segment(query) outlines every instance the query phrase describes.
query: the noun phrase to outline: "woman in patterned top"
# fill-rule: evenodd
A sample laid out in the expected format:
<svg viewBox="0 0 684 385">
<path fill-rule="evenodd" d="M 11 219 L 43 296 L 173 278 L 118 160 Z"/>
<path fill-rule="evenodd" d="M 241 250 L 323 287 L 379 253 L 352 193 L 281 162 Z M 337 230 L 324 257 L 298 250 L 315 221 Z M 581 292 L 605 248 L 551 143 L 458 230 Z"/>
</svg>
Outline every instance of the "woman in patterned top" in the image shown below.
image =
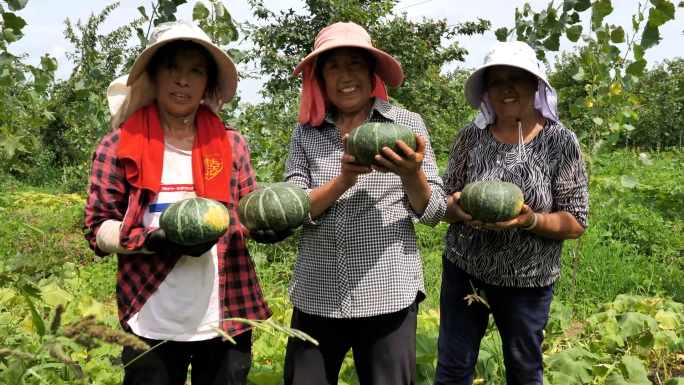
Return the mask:
<svg viewBox="0 0 684 385">
<path fill-rule="evenodd" d="M 470 107 L 482 109 L 476 120 L 461 130 L 456 138 L 444 177 L 445 192 L 448 200 L 445 221 L 451 223 L 446 236 L 441 293 L 439 351 L 435 384 L 471 384 L 481 340 L 486 330 L 490 311 L 501 335 L 508 384 L 542 384 L 542 354 L 543 330 L 548 320 L 554 284 L 560 273 L 563 240 L 581 237 L 587 224 L 588 202 L 587 176 L 579 144 L 575 134 L 559 123 L 556 106 L 556 94 L 538 65 L 534 51 L 524 42 L 506 42 L 495 44 L 486 57 L 484 65 L 470 76 L 465 85 L 465 92 Z M 519 217 L 503 223 L 486 223 L 475 220 L 461 209 L 459 202 L 460 192 L 466 184 L 483 180 L 499 180 L 514 183 L 524 192 L 524 204 Z M 464 298 L 473 292 L 472 286 L 484 292 L 488 307 L 478 301 L 469 305 Z"/>
<path fill-rule="evenodd" d="M 307 333 L 319 341 L 319 346 L 293 339 L 288 344 L 285 362 L 285 384 L 337 384 L 341 365 L 348 350 L 353 349 L 357 371 L 361 384 L 400 385 L 413 383 L 415 363 L 415 339 L 418 303 L 424 298 L 423 276 L 414 230 L 413 221 L 434 226 L 443 218 L 446 202 L 427 131 L 420 116 L 388 103 L 384 83 L 397 88 L 404 78 L 399 63 L 389 55 L 373 47 L 366 31 L 354 23 L 336 23 L 322 30 L 316 38 L 314 51 L 296 67 L 294 75 L 304 71 L 299 121 L 292 135 L 290 152 L 286 165 L 285 180 L 299 185 L 311 196 L 311 216 L 305 220 L 296 265 L 288 293 L 295 307 L 291 326 Z M 386 148 L 378 159 L 384 166 L 373 169 L 356 164 L 346 150 L 346 140 L 351 130 L 367 122 L 390 122 L 408 126 L 415 132 L 418 145 L 417 152 L 398 141 L 404 154 L 397 154 Z"/>
</svg>

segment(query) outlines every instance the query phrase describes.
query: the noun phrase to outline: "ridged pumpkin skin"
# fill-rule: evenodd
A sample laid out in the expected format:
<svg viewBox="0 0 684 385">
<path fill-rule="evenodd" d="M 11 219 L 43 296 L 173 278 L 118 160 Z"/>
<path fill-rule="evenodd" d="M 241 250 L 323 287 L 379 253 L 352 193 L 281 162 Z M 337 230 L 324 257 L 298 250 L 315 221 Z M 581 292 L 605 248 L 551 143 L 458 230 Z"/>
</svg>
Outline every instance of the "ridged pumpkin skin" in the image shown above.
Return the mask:
<svg viewBox="0 0 684 385">
<path fill-rule="evenodd" d="M 230 223 L 230 219 L 228 211 L 224 205 L 217 201 L 211 199 L 198 197 L 183 200 L 172 204 L 163 210 L 159 220 L 160 228 L 164 230 L 168 239 L 178 244 L 190 246 L 217 240 L 226 233 Z"/>
<path fill-rule="evenodd" d="M 310 211 L 310 200 L 305 191 L 295 184 L 287 182 L 278 182 L 280 183 L 265 184 L 241 198 L 237 208 L 238 218 L 243 226 L 250 230 L 270 230 L 279 231 L 298 226 L 306 218 Z"/>
<path fill-rule="evenodd" d="M 418 149 L 414 132 L 407 126 L 393 123 L 367 123 L 356 128 L 351 132 L 347 141 L 347 149 L 350 155 L 354 156 L 356 163 L 369 166 L 372 165 L 381 166 L 381 164 L 375 160 L 375 155 L 383 155 L 382 148 L 387 147 L 393 150 L 394 152 L 403 157 L 404 153 L 397 145 L 397 140 L 401 140 L 414 150 Z"/>
<path fill-rule="evenodd" d="M 479 181 L 470 183 L 461 191 L 460 204 L 463 210 L 477 220 L 491 223 L 511 220 L 519 215 L 523 204 L 523 194 L 519 187 L 512 183 L 499 181 Z"/>
</svg>

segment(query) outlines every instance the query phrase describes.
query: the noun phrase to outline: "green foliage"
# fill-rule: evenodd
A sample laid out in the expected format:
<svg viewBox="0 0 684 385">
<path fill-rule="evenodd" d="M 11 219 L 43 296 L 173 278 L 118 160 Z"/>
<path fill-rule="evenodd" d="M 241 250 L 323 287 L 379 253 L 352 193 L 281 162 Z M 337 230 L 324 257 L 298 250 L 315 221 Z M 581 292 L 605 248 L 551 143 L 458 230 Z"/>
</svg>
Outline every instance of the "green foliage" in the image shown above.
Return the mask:
<svg viewBox="0 0 684 385">
<path fill-rule="evenodd" d="M 681 208 L 684 203 L 684 192 L 680 182 L 684 177 L 681 157 L 677 153 L 663 154 L 639 154 L 629 151 L 617 151 L 597 159 L 594 166 L 595 176 L 590 184 L 590 205 L 592 212 L 588 228 L 582 238 L 581 258 L 578 265 L 575 293 L 571 292 L 572 257 L 576 244 L 566 241 L 563 258 L 563 273 L 556 286 L 559 296 L 573 303 L 580 316 L 596 309 L 596 303 L 608 301 L 619 294 L 626 293 L 654 296 L 664 292 L 679 302 L 684 302 L 684 288 L 681 284 L 684 279 L 684 239 L 680 235 L 684 229 Z M 629 178 L 636 181 L 636 185 L 622 183 Z"/>
<path fill-rule="evenodd" d="M 561 120 L 582 138 L 589 138 L 597 119 L 611 125 L 609 116 L 615 116 L 621 109 L 623 114 L 638 114 L 638 119 L 628 124 L 624 124 L 621 136 L 615 145 L 658 150 L 668 148 L 681 147 L 683 132 L 680 123 L 684 109 L 682 92 L 684 85 L 682 78 L 683 62 L 681 58 L 666 60 L 649 70 L 645 70 L 629 95 L 622 93 L 622 86 L 615 83 L 610 86 L 611 98 L 624 100 L 626 98 L 635 102 L 633 111 L 628 111 L 621 105 L 605 104 L 601 114 L 589 120 L 581 113 L 591 101 L 587 101 L 588 92 L 586 86 L 581 82 L 587 77 L 581 64 L 589 54 L 590 47 L 586 46 L 571 54 L 564 52 L 554 66 L 554 71 L 549 74 L 549 79 L 559 93 L 559 111 Z M 630 71 L 631 64 L 626 71 Z"/>
<path fill-rule="evenodd" d="M 631 27 L 605 25 L 617 1 L 566 0 L 535 13 L 529 4 L 516 11 L 516 27 L 496 29 L 497 39 L 517 38 L 529 42 L 543 60 L 547 51 L 558 51 L 562 39 L 584 43 L 574 54 L 564 54 L 549 77 L 560 94 L 560 118 L 580 135 L 592 172 L 590 194 L 592 214 L 580 248 L 567 241 L 563 253 L 563 274 L 558 282 L 544 344 L 546 384 L 647 384 L 656 375 L 662 384 L 682 384 L 675 376 L 683 339 L 684 227 L 681 146 L 683 109 L 682 59 L 668 60 L 647 71 L 647 50 L 660 42 L 660 28 L 675 17 L 672 1 L 656 0 L 643 4 L 635 13 Z M 87 247 L 81 233 L 83 196 L 92 149 L 106 131 L 109 114 L 103 92 L 112 80 L 127 71 L 146 44 L 153 26 L 172 19 L 186 0 L 156 0 L 130 23 L 105 34 L 99 32 L 116 5 L 109 6 L 83 23 L 67 21 L 65 35 L 76 49 L 67 56 L 75 65 L 70 80 L 54 82 L 58 62 L 46 54 L 37 66 L 26 65 L 26 57 L 10 54 L 11 43 L 21 38 L 26 24 L 18 13 L 28 0 L 10 0 L 2 15 L 0 43 L 0 176 L 9 177 L 0 189 L 0 383 L 121 383 L 120 346 L 99 342 L 89 348 L 64 335 L 65 328 L 94 313 L 99 325 L 119 331 L 114 294 L 115 258 L 98 259 Z M 291 77 L 292 68 L 313 48 L 314 34 L 334 21 L 355 21 L 368 29 L 376 45 L 401 60 L 406 78 L 401 88 L 389 90 L 391 101 L 423 115 L 442 169 L 455 133 L 477 113 L 466 106 L 462 90 L 468 71 L 442 72 L 445 65 L 463 60 L 467 50 L 452 42 L 458 35 L 482 33 L 491 27 L 485 20 L 448 26 L 444 20 L 409 21 L 406 15 L 391 16 L 394 0 L 307 0 L 304 15 L 288 11 L 275 15 L 258 0 L 250 1 L 260 25 L 245 25 L 241 31 L 222 3 L 212 0 L 194 4 L 193 19 L 216 41 L 223 45 L 234 60 L 257 66 L 249 75 L 265 78 L 264 102 L 254 105 L 241 104 L 239 97 L 225 106 L 221 117 L 241 130 L 248 140 L 259 182 L 280 180 L 299 100 L 300 79 Z M 445 223 L 434 228 L 416 226 L 427 291 L 418 320 L 416 373 L 420 384 L 433 383 L 439 320 L 439 292 Z M 247 242 L 277 324 L 289 324 L 292 309 L 287 297 L 287 287 L 296 255 L 296 236 L 274 246 Z M 280 384 L 286 335 L 256 331 L 250 380 L 253 385 Z M 476 383 L 501 384 L 505 377 L 500 338 L 491 319 L 476 364 Z M 342 365 L 341 384 L 358 384 L 351 353 Z M 239 39 L 240 31 L 256 45 L 245 53 L 224 46 Z M 649 154 L 628 150 L 608 152 L 615 144 L 673 150 Z M 581 250 L 575 286 L 571 282 L 573 250 Z M 58 323 L 53 322 L 60 305 L 63 310 Z M 31 185 L 14 184 L 15 177 Z"/>
<path fill-rule="evenodd" d="M 546 339 L 550 347 L 546 352 L 545 364 L 549 383 L 578 384 L 651 384 L 648 374 L 652 369 L 661 370 L 660 379 L 668 379 L 677 368 L 677 354 L 684 346 L 684 329 L 678 326 L 683 308 L 681 303 L 655 298 L 646 298 L 619 294 L 615 300 L 605 304 L 593 315 L 580 324 L 581 328 L 575 337 L 560 336 Z"/>
<path fill-rule="evenodd" d="M 684 118 L 684 59 L 678 58 L 671 60 L 666 60 L 658 64 L 652 69 L 646 72 L 635 87 L 635 91 L 640 95 L 639 104 L 637 108 L 639 115 L 639 121 L 634 131 L 629 133 L 629 140 L 627 144 L 644 148 L 654 148 L 659 149 L 671 147 L 677 147 L 682 148 L 682 141 L 684 134 L 684 128 L 681 123 Z"/>
<path fill-rule="evenodd" d="M 199 25 L 215 43 L 222 45 L 226 45 L 238 40 L 239 34 L 237 27 L 230 14 L 221 2 L 213 2 L 211 5 L 211 12 L 203 3 L 198 2 L 193 9 L 193 20 L 199 21 Z"/>
<path fill-rule="evenodd" d="M 65 37 L 74 47 L 74 52 L 67 52 L 67 57 L 74 65 L 71 78 L 54 83 L 52 74 L 57 68 L 56 60 L 47 56 L 43 57 L 39 68 L 23 65 L 20 60 L 7 52 L 0 54 L 0 84 L 0 98 L 6 101 L 5 106 L 16 106 L 18 102 L 23 107 L 0 109 L 0 120 L 4 125 L 0 126 L 0 156 L 10 161 L 0 170 L 37 185 L 59 182 L 68 185 L 71 191 L 83 191 L 86 187 L 92 152 L 99 141 L 109 131 L 108 124 L 110 115 L 105 92 L 111 81 L 129 71 L 135 59 L 146 46 L 153 27 L 162 22 L 176 20 L 175 13 L 184 0 L 159 0 L 151 4 L 151 9 L 139 7 L 140 17 L 105 34 L 101 32 L 102 27 L 119 3 L 107 6 L 100 13 L 91 15 L 86 22 L 65 20 Z M 221 2 L 213 0 L 210 4 L 212 11 L 195 18 L 200 25 L 217 43 L 228 44 L 238 39 L 237 26 Z M 24 25 L 12 14 L 8 14 L 10 24 L 16 28 Z M 25 73 L 32 73 L 35 79 L 33 83 L 26 80 Z M 229 53 L 238 60 L 241 52 L 233 50 Z M 236 109 L 238 97 L 229 108 Z M 200 1 L 195 7 L 207 7 Z"/>
<path fill-rule="evenodd" d="M 110 359 L 118 356 L 121 351 L 108 344 L 88 348 L 63 336 L 64 327 L 92 314 L 105 325 L 116 329 L 118 324 L 113 305 L 114 282 L 109 278 L 116 274 L 116 265 L 94 263 L 92 255 L 80 234 L 84 196 L 69 194 L 51 194 L 23 189 L 19 186 L 5 185 L 0 192 L 0 347 L 12 349 L 10 355 L 0 359 L 0 382 L 10 384 L 72 382 L 83 372 L 87 373 L 88 379 L 101 384 L 121 383 L 115 365 Z M 54 321 L 58 306 L 62 308 L 60 316 Z M 92 263 L 86 268 L 79 267 L 84 262 Z"/>
<path fill-rule="evenodd" d="M 425 20 L 421 23 L 411 22 L 405 14 L 388 19 L 395 1 L 381 0 L 368 1 L 348 0 L 341 1 L 319 0 L 306 1 L 308 13 L 303 15 L 288 11 L 276 14 L 268 10 L 261 1 L 252 0 L 255 18 L 266 24 L 247 25 L 245 33 L 256 46 L 246 54 L 245 61 L 259 66 L 253 75 L 267 80 L 261 94 L 268 100 L 256 106 L 247 106 L 239 125 L 249 130 L 245 136 L 253 144 L 252 153 L 259 164 L 271 166 L 259 176 L 262 181 L 280 180 L 282 173 L 282 165 L 286 158 L 290 134 L 296 121 L 301 80 L 290 75 L 296 64 L 312 51 L 315 35 L 326 26 L 339 21 L 352 21 L 366 28 L 376 45 L 398 59 L 404 71 L 404 81 L 401 87 L 388 91 L 391 102 L 421 114 L 431 135 L 434 148 L 439 152 L 448 152 L 457 130 L 473 117 L 473 112 L 466 105 L 462 87 L 466 74 L 460 71 L 446 74 L 441 73 L 444 66 L 455 61 L 463 61 L 467 51 L 454 42 L 444 46 L 446 42 L 460 35 L 483 34 L 490 26 L 490 22 L 482 20 L 449 26 L 445 20 Z"/>
<path fill-rule="evenodd" d="M 638 383 L 657 372 L 665 384 L 674 374 L 677 352 L 682 349 L 682 313 L 684 271 L 681 209 L 684 205 L 684 191 L 681 185 L 684 169 L 681 158 L 677 153 L 641 155 L 622 150 L 597 160 L 590 195 L 594 213 L 586 234 L 576 293 L 570 292 L 568 274 L 573 244 L 566 244 L 564 255 L 564 273 L 556 286 L 556 296 L 545 335 L 546 378 L 549 384 L 571 384 L 583 380 L 590 384 Z M 58 334 L 51 331 L 51 322 L 57 305 L 65 306 L 61 322 L 62 330 L 87 315 L 96 313 L 100 324 L 119 331 L 115 299 L 116 259 L 111 257 L 98 260 L 87 247 L 80 231 L 84 198 L 82 194 L 64 194 L 54 188 L 37 191 L 25 185 L 3 183 L 0 187 L 0 345 L 41 358 L 33 363 L 14 356 L 1 360 L 3 383 L 29 368 L 48 383 L 121 383 L 120 346 L 103 343 L 97 348 L 85 349 L 67 338 L 58 338 L 65 353 L 80 369 L 71 368 L 39 348 Z M 428 298 L 421 304 L 418 325 L 416 371 L 419 383 L 428 384 L 434 381 L 439 321 L 439 293 L 444 235 L 448 225 L 443 223 L 435 228 L 416 226 Z M 296 257 L 296 236 L 274 245 L 248 244 L 263 290 L 274 313 L 273 323 L 288 326 L 292 312 L 286 289 Z M 251 385 L 281 384 L 287 336 L 258 330 L 254 336 L 254 359 L 250 377 Z M 476 380 L 482 384 L 501 384 L 505 377 L 500 336 L 492 319 L 481 345 L 476 368 Z M 341 371 L 342 384 L 358 384 L 353 359 L 349 353 Z M 23 383 L 45 383 L 27 370 Z M 443 155 L 437 161 L 442 171 L 447 163 Z M 631 177 L 628 188 L 623 186 L 622 176 Z M 83 380 L 73 379 L 79 369 L 83 374 Z M 34 307 L 36 316 L 24 296 L 25 291 Z"/>
<path fill-rule="evenodd" d="M 631 122 L 639 118 L 635 109 L 638 104 L 639 96 L 635 89 L 638 79 L 643 75 L 647 64 L 643 53 L 660 42 L 659 27 L 675 18 L 674 4 L 666 0 L 654 1 L 640 5 L 632 19 L 631 34 L 627 37 L 624 27 L 604 24 L 604 19 L 614 11 L 610 0 L 582 1 L 572 0 L 564 2 L 554 9 L 553 2 L 546 9 L 535 13 L 527 3 L 521 12 L 516 9 L 516 35 L 518 40 L 525 41 L 535 49 L 540 60 L 544 60 L 548 51 L 558 51 L 560 38 L 564 32 L 570 41 L 576 42 L 579 34 L 588 45 L 580 50 L 579 60 L 575 60 L 574 80 L 582 83 L 584 95 L 563 102 L 573 104 L 563 111 L 570 111 L 573 118 L 583 120 L 582 125 L 589 128 L 587 133 L 591 140 L 588 146 L 591 159 L 602 150 L 608 149 L 618 141 L 620 136 L 632 128 Z M 591 19 L 591 29 L 589 34 L 582 34 L 581 18 L 586 12 Z M 499 40 L 506 40 L 509 34 L 500 34 Z M 617 46 L 622 43 L 628 44 L 625 50 Z"/>
<path fill-rule="evenodd" d="M 75 26 L 68 18 L 65 22 L 65 37 L 75 48 L 74 52 L 67 53 L 67 58 L 74 63 L 72 74 L 68 80 L 58 82 L 51 87 L 50 99 L 45 102 L 45 108 L 54 112 L 52 121 L 39 131 L 42 148 L 52 155 L 38 163 L 45 168 L 61 170 L 62 183 L 72 183 L 72 191 L 83 191 L 86 186 L 92 151 L 101 138 L 108 132 L 109 111 L 104 90 L 108 87 L 110 82 L 121 74 L 133 57 L 128 45 L 133 29 L 131 25 L 120 27 L 106 34 L 100 34 L 101 27 L 111 13 L 118 7 L 118 3 L 106 7 L 98 14 L 92 14 L 85 24 L 78 20 Z M 26 179 L 38 179 L 45 176 L 30 176 Z M 28 158 L 24 161 L 35 163 L 37 159 Z"/>
<path fill-rule="evenodd" d="M 25 171 L 28 166 L 18 161 L 21 155 L 37 150 L 39 146 L 36 134 L 45 123 L 52 119 L 52 115 L 41 104 L 41 95 L 45 90 L 54 77 L 54 72 L 57 68 L 57 61 L 47 55 L 41 59 L 41 65 L 38 67 L 26 64 L 22 61 L 27 58 L 16 56 L 9 52 L 9 45 L 19 40 L 23 37 L 22 29 L 26 26 L 25 20 L 14 12 L 21 10 L 26 6 L 27 0 L 14 0 L 8 2 L 10 13 L 1 8 L 2 24 L 0 32 L 0 166 L 0 172 Z"/>
</svg>

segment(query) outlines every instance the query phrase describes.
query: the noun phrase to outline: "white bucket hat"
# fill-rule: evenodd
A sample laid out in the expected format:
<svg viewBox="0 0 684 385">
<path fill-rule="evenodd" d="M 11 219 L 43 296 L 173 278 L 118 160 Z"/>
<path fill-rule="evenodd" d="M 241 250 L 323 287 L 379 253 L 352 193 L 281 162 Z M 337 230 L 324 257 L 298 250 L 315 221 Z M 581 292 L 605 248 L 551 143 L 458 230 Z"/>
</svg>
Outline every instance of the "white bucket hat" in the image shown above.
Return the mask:
<svg viewBox="0 0 684 385">
<path fill-rule="evenodd" d="M 534 51 L 527 43 L 519 41 L 499 42 L 495 43 L 485 57 L 483 65 L 471 74 L 464 85 L 466 100 L 472 109 L 481 109 L 481 113 L 476 120 L 478 127 L 483 128 L 489 123 L 493 123 L 496 118 L 489 96 L 486 91 L 484 78 L 485 70 L 490 67 L 502 65 L 516 67 L 527 71 L 537 77 L 539 85 L 535 100 L 535 107 L 547 118 L 558 121 L 557 102 L 556 92 L 549 83 L 547 77 L 540 67 Z"/>
<path fill-rule="evenodd" d="M 235 94 L 237 86 L 237 70 L 231 58 L 219 47 L 213 43 L 205 32 L 193 23 L 185 20 L 159 24 L 153 31 L 149 45 L 137 58 L 129 74 L 121 76 L 113 81 L 107 89 L 107 97 L 111 115 L 110 128 L 114 130 L 138 109 L 151 103 L 155 98 L 155 89 L 147 73 L 147 65 L 156 52 L 164 45 L 171 42 L 181 40 L 194 42 L 206 48 L 216 63 L 217 67 L 217 74 L 218 94 L 214 96 L 206 96 L 202 103 L 218 115 L 223 104 L 232 100 Z"/>
</svg>

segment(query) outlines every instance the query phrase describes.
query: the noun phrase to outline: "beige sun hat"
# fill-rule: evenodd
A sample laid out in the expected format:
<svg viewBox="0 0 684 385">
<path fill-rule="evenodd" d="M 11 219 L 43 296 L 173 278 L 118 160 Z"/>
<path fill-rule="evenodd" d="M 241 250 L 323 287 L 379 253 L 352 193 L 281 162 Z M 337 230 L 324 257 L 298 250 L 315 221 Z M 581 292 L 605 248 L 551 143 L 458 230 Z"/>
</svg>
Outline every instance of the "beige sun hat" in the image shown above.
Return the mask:
<svg viewBox="0 0 684 385">
<path fill-rule="evenodd" d="M 544 83 L 550 90 L 552 88 L 545 74 L 541 69 L 534 50 L 527 43 L 520 41 L 512 41 L 508 42 L 496 42 L 485 56 L 483 65 L 471 74 L 464 85 L 466 99 L 471 108 L 476 109 L 480 108 L 485 91 L 484 74 L 487 68 L 500 65 L 505 66 L 513 66 L 527 71 L 534 75 Z"/>
<path fill-rule="evenodd" d="M 110 127 L 114 130 L 138 109 L 153 102 L 155 98 L 155 89 L 147 73 L 147 65 L 156 52 L 164 45 L 171 42 L 181 40 L 194 42 L 206 48 L 216 63 L 217 69 L 218 94 L 204 99 L 203 104 L 218 115 L 223 104 L 231 101 L 235 94 L 237 86 L 237 69 L 228 54 L 215 44 L 211 40 L 203 30 L 188 20 L 181 20 L 159 24 L 154 30 L 148 46 L 137 58 L 129 74 L 115 79 L 109 86 L 107 90 L 107 97 L 111 116 Z"/>
</svg>

